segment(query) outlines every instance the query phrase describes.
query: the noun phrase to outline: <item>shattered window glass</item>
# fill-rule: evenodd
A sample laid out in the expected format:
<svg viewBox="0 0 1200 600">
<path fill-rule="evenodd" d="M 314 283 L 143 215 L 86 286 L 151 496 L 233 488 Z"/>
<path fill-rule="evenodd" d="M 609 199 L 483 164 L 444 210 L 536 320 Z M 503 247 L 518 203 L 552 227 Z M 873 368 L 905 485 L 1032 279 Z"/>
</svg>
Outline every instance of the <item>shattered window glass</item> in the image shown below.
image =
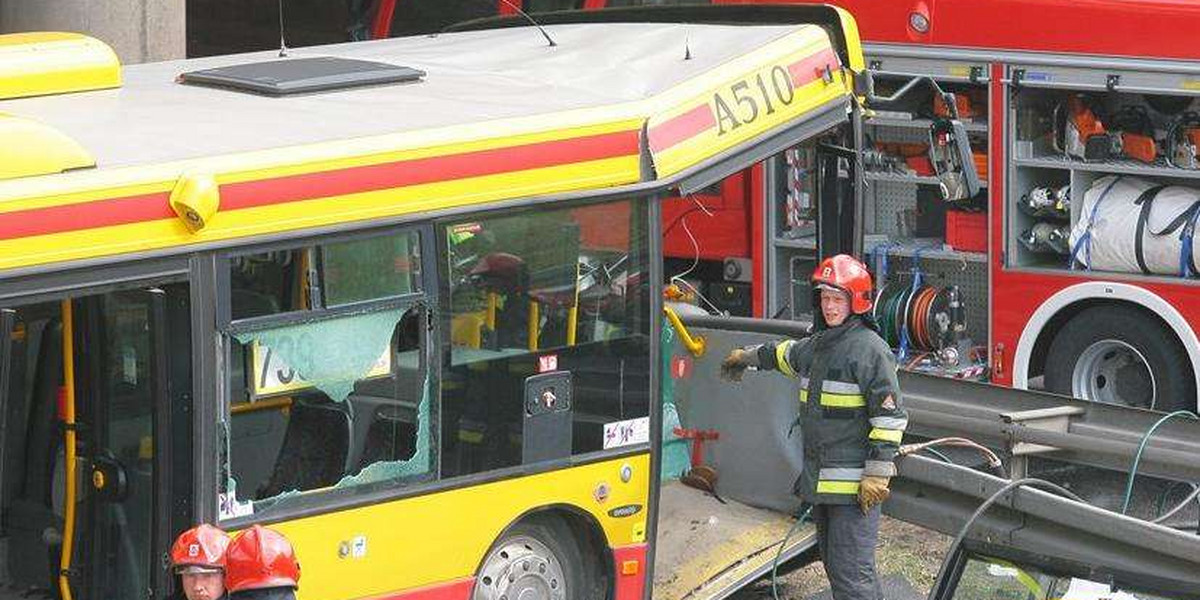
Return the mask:
<svg viewBox="0 0 1200 600">
<path fill-rule="evenodd" d="M 222 440 L 224 455 L 219 510 L 221 519 L 243 517 L 293 505 L 319 494 L 347 494 L 428 480 L 436 475 L 436 402 L 431 402 L 424 333 L 425 309 L 419 298 L 384 301 L 419 291 L 419 258 L 416 234 L 403 233 L 255 255 L 240 267 L 231 260 L 234 277 L 234 319 L 228 336 L 230 410 Z M 250 290 L 275 301 L 270 310 L 238 311 L 237 296 Z M 238 318 L 260 317 L 274 315 L 239 326 Z"/>
<path fill-rule="evenodd" d="M 1183 597 L 1126 585 L 1119 581 L 1095 581 L 1087 577 L 1087 568 L 1082 565 L 1073 570 L 1064 565 L 1052 569 L 1039 565 L 977 555 L 970 557 L 953 589 L 953 600 L 1164 600 L 1168 598 Z"/>
</svg>

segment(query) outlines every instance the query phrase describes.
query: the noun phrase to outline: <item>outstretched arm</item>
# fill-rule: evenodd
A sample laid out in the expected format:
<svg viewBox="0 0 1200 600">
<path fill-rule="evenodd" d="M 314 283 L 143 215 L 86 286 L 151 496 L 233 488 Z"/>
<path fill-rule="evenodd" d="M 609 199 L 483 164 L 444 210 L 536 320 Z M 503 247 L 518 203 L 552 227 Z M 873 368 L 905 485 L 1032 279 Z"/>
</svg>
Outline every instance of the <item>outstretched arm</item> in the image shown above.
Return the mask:
<svg viewBox="0 0 1200 600">
<path fill-rule="evenodd" d="M 722 378 L 733 381 L 740 381 L 746 368 L 753 367 L 763 370 L 777 370 L 791 377 L 796 377 L 796 361 L 797 351 L 809 340 L 805 339 L 795 340 L 788 339 L 740 348 L 733 349 L 722 364 Z"/>
</svg>

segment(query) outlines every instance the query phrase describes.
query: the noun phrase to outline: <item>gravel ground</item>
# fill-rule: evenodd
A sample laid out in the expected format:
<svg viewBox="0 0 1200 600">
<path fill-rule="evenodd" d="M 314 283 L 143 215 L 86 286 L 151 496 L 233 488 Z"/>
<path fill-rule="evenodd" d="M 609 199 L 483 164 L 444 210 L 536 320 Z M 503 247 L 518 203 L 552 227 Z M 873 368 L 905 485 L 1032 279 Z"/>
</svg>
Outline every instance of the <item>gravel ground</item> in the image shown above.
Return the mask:
<svg viewBox="0 0 1200 600">
<path fill-rule="evenodd" d="M 951 540 L 948 536 L 884 516 L 881 521 L 879 545 L 877 551 L 877 567 L 884 584 L 885 597 L 889 600 L 914 600 L 925 598 L 936 576 L 946 550 Z M 779 598 L 817 600 L 829 599 L 828 586 L 822 564 L 819 560 L 779 578 Z M 734 600 L 759 600 L 772 597 L 770 580 L 758 582 L 730 597 Z"/>
</svg>

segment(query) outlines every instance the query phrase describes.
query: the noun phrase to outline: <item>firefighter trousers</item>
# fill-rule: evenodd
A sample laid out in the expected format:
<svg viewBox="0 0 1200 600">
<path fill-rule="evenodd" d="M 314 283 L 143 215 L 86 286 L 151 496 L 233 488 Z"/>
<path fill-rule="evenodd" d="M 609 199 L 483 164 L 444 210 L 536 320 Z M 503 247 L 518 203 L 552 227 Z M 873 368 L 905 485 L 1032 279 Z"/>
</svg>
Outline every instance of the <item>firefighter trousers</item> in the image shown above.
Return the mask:
<svg viewBox="0 0 1200 600">
<path fill-rule="evenodd" d="M 833 600 L 883 600 L 882 591 L 876 570 L 875 555 L 881 511 L 880 505 L 876 505 L 864 515 L 858 504 L 839 505 L 831 504 L 818 504 L 813 506 L 812 514 L 817 530 L 818 548 L 831 589 Z"/>
</svg>

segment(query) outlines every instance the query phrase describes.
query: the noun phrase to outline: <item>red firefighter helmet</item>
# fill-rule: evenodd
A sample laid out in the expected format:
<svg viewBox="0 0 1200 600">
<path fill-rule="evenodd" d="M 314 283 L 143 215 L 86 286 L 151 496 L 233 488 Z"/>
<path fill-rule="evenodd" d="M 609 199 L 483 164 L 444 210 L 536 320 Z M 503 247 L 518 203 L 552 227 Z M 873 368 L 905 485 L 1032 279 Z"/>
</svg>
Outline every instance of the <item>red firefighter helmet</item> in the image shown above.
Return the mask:
<svg viewBox="0 0 1200 600">
<path fill-rule="evenodd" d="M 812 275 L 811 282 L 815 290 L 821 287 L 831 287 L 847 293 L 851 300 L 851 311 L 855 314 L 863 314 L 869 312 L 872 306 L 872 279 L 865 265 L 853 257 L 845 254 L 839 254 L 824 260 L 820 263 Z"/>
<path fill-rule="evenodd" d="M 298 588 L 298 581 L 300 577 L 300 566 L 294 554 L 292 546 L 284 536 L 274 530 L 255 525 L 251 529 L 244 531 L 233 540 L 226 553 L 226 588 L 229 593 L 247 590 L 280 587 Z"/>
<path fill-rule="evenodd" d="M 230 542 L 229 536 L 219 528 L 206 524 L 202 524 L 184 532 L 175 540 L 171 552 L 172 563 L 176 573 L 202 573 L 223 571 L 226 566 L 226 552 Z"/>
</svg>

